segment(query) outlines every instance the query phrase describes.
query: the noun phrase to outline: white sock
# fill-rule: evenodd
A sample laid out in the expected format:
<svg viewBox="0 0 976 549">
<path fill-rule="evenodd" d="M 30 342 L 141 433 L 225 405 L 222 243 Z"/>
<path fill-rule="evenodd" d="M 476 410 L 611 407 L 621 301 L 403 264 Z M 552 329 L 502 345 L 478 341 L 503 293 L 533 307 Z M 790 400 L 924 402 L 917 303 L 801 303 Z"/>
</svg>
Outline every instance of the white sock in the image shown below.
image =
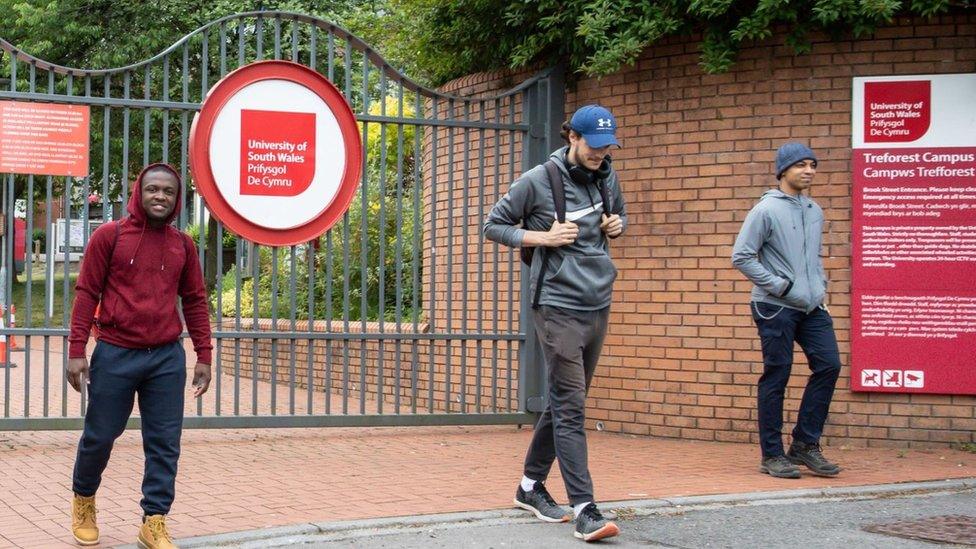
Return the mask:
<svg viewBox="0 0 976 549">
<path fill-rule="evenodd" d="M 585 507 L 591 503 L 593 503 L 590 501 L 586 501 L 588 502 L 581 503 L 574 506 L 573 505 L 574 513 L 574 517 L 578 517 L 581 512 Z"/>
<path fill-rule="evenodd" d="M 535 485 L 536 481 L 525 476 L 523 476 L 520 484 L 523 491 L 527 492 L 533 490 Z"/>
</svg>

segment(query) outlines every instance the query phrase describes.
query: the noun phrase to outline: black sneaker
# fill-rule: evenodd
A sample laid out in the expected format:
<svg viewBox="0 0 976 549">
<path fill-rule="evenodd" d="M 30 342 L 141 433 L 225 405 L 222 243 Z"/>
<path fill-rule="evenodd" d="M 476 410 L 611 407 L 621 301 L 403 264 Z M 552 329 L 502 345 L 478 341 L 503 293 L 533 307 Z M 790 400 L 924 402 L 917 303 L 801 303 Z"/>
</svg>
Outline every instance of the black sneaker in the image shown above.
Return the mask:
<svg viewBox="0 0 976 549">
<path fill-rule="evenodd" d="M 789 478 L 794 479 L 802 477 L 800 471 L 785 455 L 779 455 L 771 457 L 764 457 L 759 468 L 760 473 L 765 473 L 778 478 Z"/>
<path fill-rule="evenodd" d="M 605 519 L 597 507 L 595 503 L 590 503 L 577 515 L 574 536 L 588 542 L 615 536 L 619 534 L 619 529 L 616 524 Z"/>
<path fill-rule="evenodd" d="M 793 464 L 804 465 L 808 468 L 816 475 L 830 477 L 836 476 L 842 469 L 837 465 L 831 462 L 824 457 L 821 451 L 819 444 L 810 444 L 794 441 L 791 445 L 787 453 L 788 458 Z"/>
<path fill-rule="evenodd" d="M 513 502 L 518 507 L 531 511 L 540 519 L 547 522 L 567 522 L 571 519 L 571 515 L 563 507 L 558 506 L 546 489 L 542 482 L 536 481 L 532 490 L 527 492 L 519 485 Z"/>
</svg>

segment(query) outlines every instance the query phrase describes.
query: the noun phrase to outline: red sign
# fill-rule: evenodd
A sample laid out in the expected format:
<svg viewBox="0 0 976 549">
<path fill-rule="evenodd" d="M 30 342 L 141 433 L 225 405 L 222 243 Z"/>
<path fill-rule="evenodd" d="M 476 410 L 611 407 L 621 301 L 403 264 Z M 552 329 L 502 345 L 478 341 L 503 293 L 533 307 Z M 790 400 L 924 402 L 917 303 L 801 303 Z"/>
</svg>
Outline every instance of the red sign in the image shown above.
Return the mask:
<svg viewBox="0 0 976 549">
<path fill-rule="evenodd" d="M 853 164 L 851 389 L 858 391 L 976 394 L 976 104 L 976 75 L 946 75 L 907 79 L 901 77 L 855 78 Z"/>
<path fill-rule="evenodd" d="M 271 196 L 295 196 L 304 192 L 310 185 L 315 171 L 315 113 L 305 113 L 241 110 L 241 133 L 240 194 Z"/>
<path fill-rule="evenodd" d="M 231 231 L 257 243 L 278 246 L 294 245 L 315 239 L 331 227 L 344 213 L 354 197 L 361 171 L 362 144 L 355 116 L 341 93 L 322 75 L 300 64 L 284 61 L 264 61 L 245 66 L 229 74 L 212 88 L 194 120 L 190 138 L 191 171 L 198 189 L 210 209 Z"/>
<path fill-rule="evenodd" d="M 865 106 L 864 111 L 864 141 L 869 143 L 896 142 L 912 142 L 922 137 L 929 129 L 931 114 L 931 83 L 927 80 L 917 81 L 865 82 L 864 87 Z"/>
<path fill-rule="evenodd" d="M 26 174 L 85 177 L 89 171 L 89 106 L 6 101 L 0 101 L 0 173 L 21 173 Z"/>
<path fill-rule="evenodd" d="M 855 269 L 862 269 L 865 278 L 857 281 L 868 287 L 910 290 L 938 289 L 947 290 L 971 287 L 976 276 L 976 147 L 935 149 L 861 149 L 854 151 L 852 161 L 855 185 L 853 200 L 857 229 L 852 238 L 860 260 L 855 263 Z"/>
</svg>

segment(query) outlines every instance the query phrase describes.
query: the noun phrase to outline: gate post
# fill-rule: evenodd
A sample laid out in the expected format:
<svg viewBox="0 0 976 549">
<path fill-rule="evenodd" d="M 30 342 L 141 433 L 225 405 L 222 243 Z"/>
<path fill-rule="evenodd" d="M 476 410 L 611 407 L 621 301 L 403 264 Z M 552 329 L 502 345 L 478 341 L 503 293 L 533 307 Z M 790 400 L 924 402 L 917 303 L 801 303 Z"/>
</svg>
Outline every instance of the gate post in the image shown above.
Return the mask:
<svg viewBox="0 0 976 549">
<path fill-rule="evenodd" d="M 550 153 L 561 145 L 560 131 L 565 115 L 565 101 L 564 70 L 561 65 L 550 69 L 549 74 L 523 92 L 523 112 L 529 128 L 523 143 L 522 158 L 522 173 L 546 161 Z M 540 413 L 545 410 L 548 388 L 546 371 L 541 348 L 535 333 L 529 288 L 529 266 L 521 263 L 520 304 L 520 330 L 526 336 L 519 353 L 519 377 L 518 394 L 520 411 Z"/>
</svg>

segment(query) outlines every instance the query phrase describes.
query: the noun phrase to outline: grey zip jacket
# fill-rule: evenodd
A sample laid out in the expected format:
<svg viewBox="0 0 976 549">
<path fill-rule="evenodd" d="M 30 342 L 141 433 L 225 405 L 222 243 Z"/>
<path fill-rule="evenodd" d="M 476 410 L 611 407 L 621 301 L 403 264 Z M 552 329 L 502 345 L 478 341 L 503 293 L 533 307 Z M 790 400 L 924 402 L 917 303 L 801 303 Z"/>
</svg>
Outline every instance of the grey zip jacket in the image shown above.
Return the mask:
<svg viewBox="0 0 976 549">
<path fill-rule="evenodd" d="M 821 207 L 805 195 L 791 196 L 776 188 L 765 192 L 746 217 L 733 247 L 732 264 L 755 284 L 751 293 L 752 300 L 783 306 L 809 313 L 822 304 L 826 295 L 827 281 L 820 254 L 824 216 Z"/>
<path fill-rule="evenodd" d="M 539 304 L 579 310 L 598 310 L 610 306 L 612 287 L 618 273 L 609 255 L 608 239 L 600 227 L 604 210 L 600 193 L 595 184 L 579 185 L 570 178 L 566 170 L 564 160 L 569 149 L 568 145 L 550 154 L 558 166 L 564 183 L 566 203 L 566 221 L 573 222 L 579 226 L 579 235 L 576 241 L 566 246 L 548 248 L 548 253 L 541 253 L 545 248 L 540 248 L 534 253 L 530 273 L 530 295 L 534 295 L 543 256 L 548 259 Z M 545 166 L 540 164 L 521 175 L 488 214 L 482 231 L 487 239 L 512 247 L 520 247 L 526 231 L 549 231 L 555 219 L 555 207 Z M 627 219 L 624 201 L 615 170 L 605 180 L 610 206 L 606 211 L 619 215 L 626 231 Z"/>
</svg>

